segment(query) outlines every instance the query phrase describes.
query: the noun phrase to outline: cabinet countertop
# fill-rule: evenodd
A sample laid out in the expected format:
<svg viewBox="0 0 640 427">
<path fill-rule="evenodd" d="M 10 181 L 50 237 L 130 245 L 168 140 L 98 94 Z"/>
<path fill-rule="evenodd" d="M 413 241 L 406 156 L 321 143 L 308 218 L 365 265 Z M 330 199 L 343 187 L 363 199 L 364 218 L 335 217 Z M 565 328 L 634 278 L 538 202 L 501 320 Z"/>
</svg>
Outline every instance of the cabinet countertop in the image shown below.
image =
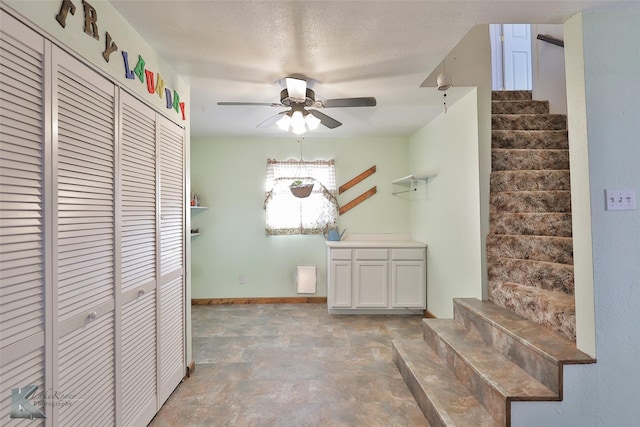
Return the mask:
<svg viewBox="0 0 640 427">
<path fill-rule="evenodd" d="M 426 248 L 426 244 L 421 242 L 410 240 L 343 240 L 339 241 L 325 241 L 326 246 L 329 248 Z"/>
</svg>

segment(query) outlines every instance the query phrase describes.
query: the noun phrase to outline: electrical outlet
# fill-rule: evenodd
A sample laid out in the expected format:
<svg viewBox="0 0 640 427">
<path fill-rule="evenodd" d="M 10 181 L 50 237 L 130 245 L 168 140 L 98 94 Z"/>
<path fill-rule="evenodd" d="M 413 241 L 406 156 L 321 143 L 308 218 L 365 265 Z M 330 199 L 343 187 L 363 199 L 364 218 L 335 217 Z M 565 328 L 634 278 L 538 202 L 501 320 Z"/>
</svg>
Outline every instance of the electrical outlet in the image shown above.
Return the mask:
<svg viewBox="0 0 640 427">
<path fill-rule="evenodd" d="M 635 190 L 631 189 L 609 189 L 605 190 L 606 206 L 606 211 L 623 210 L 636 210 Z"/>
<path fill-rule="evenodd" d="M 240 274 L 239 277 L 239 284 L 246 284 L 246 276 L 244 274 Z"/>
</svg>

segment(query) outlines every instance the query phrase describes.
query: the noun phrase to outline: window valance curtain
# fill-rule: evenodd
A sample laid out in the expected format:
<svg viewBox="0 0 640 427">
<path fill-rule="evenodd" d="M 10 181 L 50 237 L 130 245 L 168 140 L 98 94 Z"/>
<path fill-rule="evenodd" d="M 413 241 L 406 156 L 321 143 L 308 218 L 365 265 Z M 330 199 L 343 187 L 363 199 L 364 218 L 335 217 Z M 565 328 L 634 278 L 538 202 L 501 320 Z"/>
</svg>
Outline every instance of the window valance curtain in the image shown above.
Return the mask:
<svg viewBox="0 0 640 427">
<path fill-rule="evenodd" d="M 266 234 L 271 235 L 312 234 L 321 234 L 330 226 L 337 222 L 338 212 L 338 205 L 336 197 L 335 165 L 334 160 L 327 160 L 305 161 L 292 159 L 284 161 L 269 159 L 267 163 L 265 198 L 264 207 L 266 211 Z M 314 184 L 311 194 L 305 198 L 297 198 L 291 193 L 289 185 L 296 180 Z"/>
</svg>

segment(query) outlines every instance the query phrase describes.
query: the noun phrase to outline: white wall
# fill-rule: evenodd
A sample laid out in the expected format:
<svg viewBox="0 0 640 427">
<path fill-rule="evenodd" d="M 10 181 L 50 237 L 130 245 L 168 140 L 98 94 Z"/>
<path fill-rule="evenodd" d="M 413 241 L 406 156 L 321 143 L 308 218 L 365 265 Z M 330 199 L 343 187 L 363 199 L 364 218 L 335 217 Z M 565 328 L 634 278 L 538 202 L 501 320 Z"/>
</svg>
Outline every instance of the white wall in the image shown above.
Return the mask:
<svg viewBox="0 0 640 427">
<path fill-rule="evenodd" d="M 300 157 L 300 146 L 295 137 L 284 134 L 282 139 L 229 138 L 225 139 L 199 139 L 192 142 L 191 182 L 193 190 L 201 195 L 201 203 L 210 209 L 193 214 L 193 227 L 198 227 L 203 234 L 192 239 L 192 298 L 283 297 L 296 296 L 295 273 L 297 265 L 316 265 L 318 269 L 318 293 L 314 296 L 326 296 L 326 248 L 323 236 L 265 236 L 265 216 L 263 207 L 266 164 L 268 157 L 283 160 Z M 372 187 L 377 185 L 377 194 L 338 218 L 339 228 L 347 228 L 347 233 L 410 233 L 408 202 L 391 195 L 392 190 L 391 181 L 409 174 L 408 151 L 408 139 L 399 138 L 305 138 L 302 143 L 303 160 L 336 159 L 336 178 L 338 187 L 375 164 L 377 172 L 338 197 L 339 204 L 343 205 Z M 238 283 L 240 274 L 245 275 L 247 284 Z"/>
<path fill-rule="evenodd" d="M 430 200 L 417 203 L 412 212 L 412 232 L 417 239 L 424 240 L 429 246 L 427 253 L 427 308 L 438 317 L 451 317 L 453 313 L 453 297 L 475 297 L 483 299 L 488 298 L 488 285 L 486 261 L 486 237 L 489 232 L 489 177 L 491 173 L 491 44 L 489 38 L 489 25 L 477 25 L 469 31 L 444 60 L 453 80 L 454 87 L 449 90 L 468 90 L 473 87 L 472 94 L 466 95 L 465 102 L 449 106 L 449 112 L 435 119 L 411 138 L 411 161 L 412 173 L 421 173 L 417 169 L 429 167 L 439 171 L 459 171 L 461 176 L 452 175 L 446 180 L 439 175 L 428 188 L 439 185 L 450 186 L 457 189 L 466 178 L 466 187 L 462 190 L 465 198 L 470 195 L 471 199 L 460 200 L 457 193 L 448 192 L 436 203 Z M 434 248 L 436 235 L 445 241 L 444 233 L 455 234 L 460 228 L 469 233 L 470 245 L 456 236 L 447 243 L 445 252 L 454 258 L 447 258 Z M 417 211 L 426 209 L 435 211 L 445 222 L 440 224 L 424 222 L 430 219 Z M 456 222 L 446 215 L 460 209 L 469 210 L 462 223 Z M 455 155 L 460 157 L 460 161 L 440 154 L 438 150 L 455 149 L 459 151 Z M 427 77 L 427 82 L 434 82 L 442 64 Z M 429 153 L 424 156 L 414 154 L 413 150 L 425 150 Z M 470 95 L 475 100 L 475 106 L 471 106 Z M 478 216 L 471 220 L 472 211 Z M 447 182 L 450 177 L 453 181 Z"/>
<path fill-rule="evenodd" d="M 571 113 L 568 117 L 570 156 L 572 217 L 574 256 L 574 273 L 577 334 L 577 346 L 583 351 L 595 357 L 596 352 L 594 306 L 593 265 L 591 222 L 591 201 L 590 192 L 588 136 L 585 85 L 585 69 L 583 45 L 582 16 L 578 15 L 565 24 L 567 30 L 566 69 L 568 107 Z"/>
<path fill-rule="evenodd" d="M 565 403 L 512 403 L 513 426 L 627 426 L 638 425 L 640 410 L 638 403 L 640 336 L 638 308 L 640 300 L 640 211 L 610 212 L 604 210 L 604 190 L 608 188 L 629 188 L 640 189 L 640 127 L 638 101 L 640 97 L 640 47 L 640 9 L 583 12 L 581 23 L 583 46 L 567 46 L 567 49 L 583 49 L 587 132 L 579 135 L 587 138 L 593 267 L 597 364 L 567 369 L 569 384 Z M 571 20 L 565 28 L 565 33 L 572 27 L 579 28 L 574 21 L 577 17 Z"/>
<path fill-rule="evenodd" d="M 563 25 L 543 24 L 531 25 L 532 31 L 532 45 L 533 91 L 533 99 L 538 100 L 549 100 L 550 113 L 557 114 L 567 114 L 567 103 L 565 69 L 564 48 L 537 39 L 537 35 L 541 34 L 550 36 L 560 40 L 564 40 Z"/>
<path fill-rule="evenodd" d="M 410 168 L 413 174 L 436 172 L 437 176 L 418 189 L 411 204 L 411 225 L 413 237 L 428 244 L 427 257 L 427 300 L 428 310 L 438 317 L 453 317 L 453 297 L 471 297 L 482 298 L 481 231 L 480 218 L 479 169 L 477 104 L 477 90 L 473 88 L 444 114 L 439 116 L 410 138 Z"/>
</svg>

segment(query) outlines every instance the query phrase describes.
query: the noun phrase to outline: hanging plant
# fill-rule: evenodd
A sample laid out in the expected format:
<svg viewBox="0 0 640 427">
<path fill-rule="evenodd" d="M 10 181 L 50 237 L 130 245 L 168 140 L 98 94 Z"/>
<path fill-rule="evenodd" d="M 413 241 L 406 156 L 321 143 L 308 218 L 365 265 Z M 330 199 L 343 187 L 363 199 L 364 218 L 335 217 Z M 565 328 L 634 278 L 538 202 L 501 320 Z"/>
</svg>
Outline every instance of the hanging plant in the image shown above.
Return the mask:
<svg viewBox="0 0 640 427">
<path fill-rule="evenodd" d="M 308 197 L 311 193 L 315 183 L 305 183 L 301 180 L 296 180 L 291 183 L 289 187 L 291 192 L 295 197 L 300 198 L 304 198 Z"/>
</svg>

